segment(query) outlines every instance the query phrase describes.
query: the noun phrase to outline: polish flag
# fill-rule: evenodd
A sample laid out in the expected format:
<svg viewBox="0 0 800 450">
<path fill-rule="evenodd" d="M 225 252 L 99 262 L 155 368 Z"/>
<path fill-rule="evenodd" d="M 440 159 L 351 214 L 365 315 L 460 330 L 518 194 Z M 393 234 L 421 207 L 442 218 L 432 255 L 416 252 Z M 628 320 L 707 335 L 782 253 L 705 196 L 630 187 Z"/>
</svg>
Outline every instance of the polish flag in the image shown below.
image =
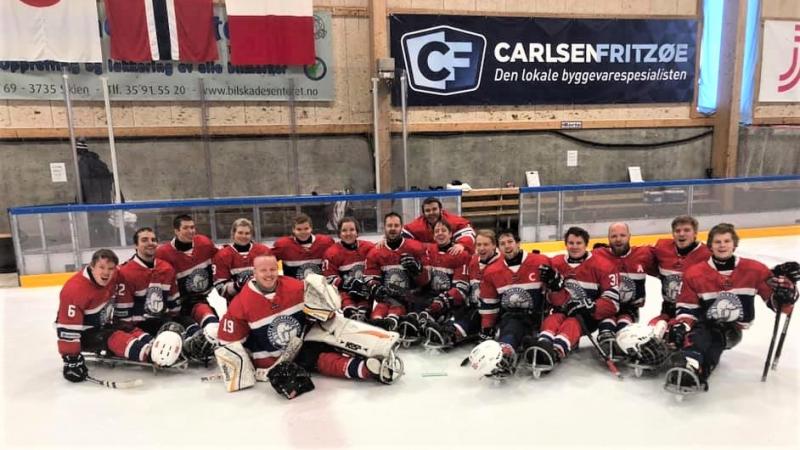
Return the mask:
<svg viewBox="0 0 800 450">
<path fill-rule="evenodd" d="M 315 63 L 313 0 L 226 0 L 230 40 L 231 63 L 235 65 L 309 65 Z"/>
<path fill-rule="evenodd" d="M 27 61 L 36 61 L 49 60 L 63 62 L 102 62 L 98 17 L 96 0 L 0 0 L 0 60 Z"/>
<path fill-rule="evenodd" d="M 218 51 L 213 25 L 213 9 L 212 0 L 105 0 L 106 12 L 110 27 L 111 41 L 111 57 L 116 60 L 142 62 L 157 60 L 169 60 L 193 62 L 204 62 L 218 60 Z"/>
</svg>

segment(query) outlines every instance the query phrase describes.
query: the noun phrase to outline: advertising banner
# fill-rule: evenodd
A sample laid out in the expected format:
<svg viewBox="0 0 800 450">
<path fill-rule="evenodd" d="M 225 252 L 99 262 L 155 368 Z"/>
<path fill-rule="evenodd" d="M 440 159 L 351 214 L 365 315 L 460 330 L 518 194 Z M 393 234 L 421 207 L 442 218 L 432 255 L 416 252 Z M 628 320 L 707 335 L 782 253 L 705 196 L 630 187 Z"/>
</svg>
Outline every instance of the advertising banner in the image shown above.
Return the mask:
<svg viewBox="0 0 800 450">
<path fill-rule="evenodd" d="M 697 21 L 689 19 L 636 19 L 616 20 L 424 15 L 394 15 L 390 17 L 391 50 L 396 66 L 407 71 L 409 84 L 408 105 L 608 104 L 613 103 L 675 103 L 692 101 L 695 83 Z M 394 93 L 393 104 L 400 104 L 398 86 Z"/>
<path fill-rule="evenodd" d="M 100 33 L 102 37 L 103 63 L 77 63 L 0 61 L 0 99 L 49 100 L 63 100 L 63 69 L 69 74 L 70 89 L 73 100 L 103 100 L 100 77 L 108 76 L 111 100 L 152 101 L 195 101 L 204 98 L 211 101 L 287 101 L 292 95 L 296 101 L 334 101 L 334 69 L 332 45 L 332 20 L 329 12 L 314 12 L 316 64 L 305 66 L 234 66 L 229 63 L 229 52 L 227 19 L 223 6 L 215 7 L 212 26 L 216 35 L 220 60 L 206 63 L 186 63 L 175 61 L 154 61 L 146 63 L 132 63 L 110 59 L 109 29 L 102 4 L 100 4 Z M 205 92 L 201 94 L 199 81 L 202 77 Z"/>
<path fill-rule="evenodd" d="M 760 85 L 758 102 L 800 102 L 800 21 L 783 21 L 769 20 L 764 23 Z"/>
</svg>

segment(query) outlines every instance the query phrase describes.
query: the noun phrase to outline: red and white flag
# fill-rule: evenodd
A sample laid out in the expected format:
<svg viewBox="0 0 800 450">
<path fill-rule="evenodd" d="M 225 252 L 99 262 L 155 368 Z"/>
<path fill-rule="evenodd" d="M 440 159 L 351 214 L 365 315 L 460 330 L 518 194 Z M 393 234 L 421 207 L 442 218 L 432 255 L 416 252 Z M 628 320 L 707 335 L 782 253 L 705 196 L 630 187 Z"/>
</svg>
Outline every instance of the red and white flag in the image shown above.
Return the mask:
<svg viewBox="0 0 800 450">
<path fill-rule="evenodd" d="M 213 9 L 212 0 L 105 0 L 106 12 L 110 27 L 111 57 L 116 60 L 140 62 L 156 60 L 170 60 L 194 62 L 206 62 L 218 59 L 217 43 L 213 27 Z"/>
<path fill-rule="evenodd" d="M 64 62 L 98 62 L 102 60 L 96 0 L 0 0 L 0 60 L 35 61 L 50 60 Z"/>
<path fill-rule="evenodd" d="M 226 0 L 226 6 L 230 37 L 231 63 L 235 65 L 309 65 L 315 63 L 313 0 Z"/>
</svg>

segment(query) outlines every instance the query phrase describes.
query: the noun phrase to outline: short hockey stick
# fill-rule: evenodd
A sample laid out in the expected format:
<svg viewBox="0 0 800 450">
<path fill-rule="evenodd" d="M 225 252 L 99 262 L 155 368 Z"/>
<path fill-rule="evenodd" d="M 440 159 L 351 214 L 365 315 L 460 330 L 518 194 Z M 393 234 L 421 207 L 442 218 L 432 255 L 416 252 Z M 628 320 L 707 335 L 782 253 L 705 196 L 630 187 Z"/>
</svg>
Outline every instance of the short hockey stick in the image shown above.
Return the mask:
<svg viewBox="0 0 800 450">
<path fill-rule="evenodd" d="M 778 344 L 775 353 L 771 366 L 771 370 L 776 370 L 785 340 L 787 334 L 788 328 L 792 314 L 790 312 L 786 317 Z"/>
<path fill-rule="evenodd" d="M 98 379 L 87 375 L 87 380 L 93 383 L 112 389 L 126 389 L 138 387 L 143 385 L 143 381 L 140 379 L 136 379 L 120 381 L 111 381 Z"/>
<path fill-rule="evenodd" d="M 766 382 L 769 370 L 776 339 L 778 332 L 779 325 L 781 313 L 780 308 L 776 308 L 774 325 L 771 339 L 768 351 L 763 370 L 762 375 L 761 381 Z"/>
</svg>

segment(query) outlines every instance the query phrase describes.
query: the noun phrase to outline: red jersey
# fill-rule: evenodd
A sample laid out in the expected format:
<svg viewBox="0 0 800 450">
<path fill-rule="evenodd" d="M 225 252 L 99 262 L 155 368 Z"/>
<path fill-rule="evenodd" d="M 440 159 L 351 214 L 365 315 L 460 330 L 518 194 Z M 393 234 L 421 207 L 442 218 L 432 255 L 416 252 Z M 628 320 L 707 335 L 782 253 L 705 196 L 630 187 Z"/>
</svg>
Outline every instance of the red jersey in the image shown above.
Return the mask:
<svg viewBox="0 0 800 450">
<path fill-rule="evenodd" d="M 185 252 L 178 250 L 175 246 L 175 238 L 168 243 L 161 244 L 157 249 L 156 258 L 164 260 L 175 269 L 178 288 L 182 297 L 188 297 L 205 296 L 212 287 L 213 272 L 212 259 L 217 252 L 217 248 L 209 238 L 198 234 L 193 239 L 192 248 Z"/>
<path fill-rule="evenodd" d="M 474 251 L 475 237 L 475 233 L 469 221 L 461 217 L 442 210 L 441 217 L 451 225 L 453 234 L 452 238 L 453 242 L 463 245 L 466 251 L 472 254 Z M 433 243 L 433 228 L 427 221 L 423 214 L 404 226 L 403 231 L 404 238 L 405 237 L 425 243 Z"/>
<path fill-rule="evenodd" d="M 725 271 L 718 271 L 711 258 L 705 263 L 697 264 L 687 269 L 684 273 L 682 287 L 677 303 L 676 320 L 686 323 L 691 326 L 697 321 L 722 322 L 735 322 L 739 328 L 748 328 L 755 317 L 754 299 L 756 294 L 760 295 L 765 302 L 771 298 L 773 291 L 766 281 L 772 277 L 771 271 L 764 264 L 751 259 L 735 257 L 735 266 L 733 270 Z"/>
<path fill-rule="evenodd" d="M 113 304 L 115 300 L 118 278 L 116 270 L 114 275 L 106 286 L 101 286 L 92 279 L 88 266 L 74 274 L 63 286 L 60 293 L 59 307 L 55 325 L 57 332 L 59 354 L 65 355 L 75 355 L 81 353 L 81 339 L 83 332 L 95 328 L 100 328 L 111 323 L 113 318 Z"/>
<path fill-rule="evenodd" d="M 633 247 L 624 255 L 620 256 L 615 255 L 610 247 L 597 249 L 591 253 L 595 256 L 606 260 L 613 265 L 615 270 L 620 276 L 618 288 L 621 308 L 628 306 L 639 308 L 644 305 L 646 296 L 645 283 L 647 275 L 658 276 L 657 267 L 653 248 L 649 246 Z"/>
<path fill-rule="evenodd" d="M 428 287 L 433 295 L 437 295 L 446 292 L 454 301 L 454 305 L 457 306 L 463 305 L 468 295 L 469 287 L 469 265 L 471 257 L 468 253 L 463 252 L 458 255 L 450 255 L 446 249 L 442 251 L 436 243 L 426 244 L 427 258 L 426 267 L 430 274 L 430 281 Z"/>
<path fill-rule="evenodd" d="M 268 246 L 260 243 L 256 243 L 251 241 L 248 245 L 247 250 L 243 252 L 238 251 L 233 245 L 226 245 L 216 253 L 212 261 L 214 266 L 214 284 L 221 295 L 229 301 L 237 294 L 233 281 L 238 280 L 243 281 L 253 276 L 253 261 L 257 256 L 268 255 L 273 255 Z"/>
<path fill-rule="evenodd" d="M 473 306 L 479 306 L 480 303 L 479 290 L 480 283 L 485 269 L 499 259 L 501 254 L 496 249 L 495 252 L 486 262 L 482 261 L 477 253 L 472 256 L 468 267 L 470 288 L 469 303 Z"/>
<path fill-rule="evenodd" d="M 673 239 L 659 239 L 654 247 L 655 257 L 657 261 L 659 274 L 662 284 L 662 296 L 664 301 L 674 304 L 676 302 L 681 289 L 682 275 L 688 268 L 698 263 L 706 261 L 711 257 L 711 253 L 707 246 L 700 243 L 685 256 L 680 255 Z"/>
<path fill-rule="evenodd" d="M 241 342 L 249 350 L 255 366 L 259 368 L 267 368 L 273 365 L 293 335 L 302 336 L 306 322 L 306 317 L 303 311 L 304 304 L 303 299 L 304 285 L 302 281 L 285 276 L 280 276 L 274 293 L 265 294 L 257 287 L 254 280 L 249 281 L 238 295 L 233 299 L 221 321 L 218 334 L 219 342 L 224 345 L 234 342 Z"/>
<path fill-rule="evenodd" d="M 325 252 L 334 243 L 333 239 L 328 236 L 319 234 L 312 235 L 311 244 L 301 244 L 292 236 L 288 236 L 282 237 L 275 241 L 272 252 L 282 263 L 283 274 L 300 280 L 304 279 L 307 273 L 311 273 L 322 274 L 322 263 Z"/>
<path fill-rule="evenodd" d="M 594 319 L 601 320 L 615 315 L 619 310 L 619 296 L 618 289 L 619 275 L 611 263 L 603 259 L 594 256 L 592 252 L 588 252 L 588 257 L 580 263 L 568 263 L 566 255 L 559 255 L 552 258 L 552 267 L 565 279 L 563 290 L 548 293 L 548 299 L 553 306 L 560 307 L 570 300 L 586 302 L 594 302 L 595 306 Z"/>
<path fill-rule="evenodd" d="M 385 285 L 390 284 L 398 286 L 402 289 L 409 290 L 426 285 L 429 280 L 428 272 L 424 270 L 413 280 L 409 279 L 408 274 L 400 264 L 400 259 L 403 254 L 410 254 L 424 266 L 426 259 L 426 250 L 420 242 L 410 239 L 402 238 L 400 246 L 394 250 L 387 245 L 377 246 L 368 253 L 366 262 L 365 277 L 366 282 L 377 282 Z"/>
<path fill-rule="evenodd" d="M 121 265 L 119 271 L 121 287 L 115 306 L 115 318 L 128 322 L 138 323 L 148 318 L 162 316 L 166 314 L 173 316 L 180 312 L 181 307 L 174 269 L 166 261 L 156 258 L 153 263 L 153 268 L 149 267 L 139 256 L 135 254 L 132 258 Z"/>
<path fill-rule="evenodd" d="M 357 240 L 355 249 L 346 248 L 341 242 L 339 242 L 329 247 L 324 254 L 323 265 L 323 274 L 327 279 L 329 283 L 339 288 L 346 282 L 352 279 L 363 279 L 366 265 L 367 254 L 374 248 L 374 243 L 367 241 Z"/>
<path fill-rule="evenodd" d="M 509 266 L 507 260 L 502 257 L 485 269 L 480 285 L 480 302 L 481 328 L 494 327 L 501 311 L 526 312 L 538 315 L 544 314 L 544 298 L 543 285 L 539 277 L 539 265 L 550 265 L 549 257 L 536 253 L 529 253 L 522 251 L 522 263 L 517 266 Z"/>
</svg>

